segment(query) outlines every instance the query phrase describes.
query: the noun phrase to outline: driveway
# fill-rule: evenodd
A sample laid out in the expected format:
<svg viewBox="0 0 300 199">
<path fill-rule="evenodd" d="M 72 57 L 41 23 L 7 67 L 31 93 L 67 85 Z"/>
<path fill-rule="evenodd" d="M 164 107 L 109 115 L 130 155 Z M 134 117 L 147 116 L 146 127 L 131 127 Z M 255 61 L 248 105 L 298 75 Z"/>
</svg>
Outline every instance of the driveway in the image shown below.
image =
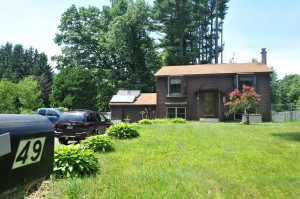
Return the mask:
<svg viewBox="0 0 300 199">
<path fill-rule="evenodd" d="M 59 142 L 58 138 L 55 137 L 54 140 L 54 146 L 60 146 L 61 144 Z"/>
</svg>

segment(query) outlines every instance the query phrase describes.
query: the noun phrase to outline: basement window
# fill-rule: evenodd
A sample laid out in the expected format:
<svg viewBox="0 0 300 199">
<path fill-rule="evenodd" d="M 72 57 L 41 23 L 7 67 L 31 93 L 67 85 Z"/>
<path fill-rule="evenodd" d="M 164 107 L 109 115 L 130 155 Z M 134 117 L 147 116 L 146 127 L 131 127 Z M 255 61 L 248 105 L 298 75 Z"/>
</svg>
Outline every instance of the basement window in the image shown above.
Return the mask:
<svg viewBox="0 0 300 199">
<path fill-rule="evenodd" d="M 186 108 L 184 107 L 171 107 L 167 108 L 167 118 L 181 118 L 185 119 L 186 117 Z"/>
</svg>

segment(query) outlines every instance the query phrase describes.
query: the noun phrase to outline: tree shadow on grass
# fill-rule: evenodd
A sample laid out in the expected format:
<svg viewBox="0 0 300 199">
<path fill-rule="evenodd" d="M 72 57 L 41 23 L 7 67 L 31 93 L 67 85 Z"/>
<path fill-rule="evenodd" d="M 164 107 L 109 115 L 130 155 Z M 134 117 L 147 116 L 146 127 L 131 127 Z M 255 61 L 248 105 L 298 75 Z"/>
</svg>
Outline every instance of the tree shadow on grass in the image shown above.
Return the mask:
<svg viewBox="0 0 300 199">
<path fill-rule="evenodd" d="M 288 133 L 278 134 L 280 133 L 276 134 L 275 133 L 270 135 L 274 136 L 290 141 L 295 141 L 300 142 L 300 132 L 290 132 L 292 133 Z"/>
</svg>

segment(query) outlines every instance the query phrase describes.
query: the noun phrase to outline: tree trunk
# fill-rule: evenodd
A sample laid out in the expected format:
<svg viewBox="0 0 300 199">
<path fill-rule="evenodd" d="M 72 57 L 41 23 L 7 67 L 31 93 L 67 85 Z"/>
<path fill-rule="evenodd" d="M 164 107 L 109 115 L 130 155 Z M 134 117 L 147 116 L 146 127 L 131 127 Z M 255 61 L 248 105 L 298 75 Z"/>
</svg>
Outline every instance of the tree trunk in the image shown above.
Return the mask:
<svg viewBox="0 0 300 199">
<path fill-rule="evenodd" d="M 246 120 L 244 123 L 244 124 L 249 125 L 250 124 L 249 119 L 249 114 L 247 112 L 247 108 L 246 110 L 245 108 L 244 113 Z"/>
</svg>

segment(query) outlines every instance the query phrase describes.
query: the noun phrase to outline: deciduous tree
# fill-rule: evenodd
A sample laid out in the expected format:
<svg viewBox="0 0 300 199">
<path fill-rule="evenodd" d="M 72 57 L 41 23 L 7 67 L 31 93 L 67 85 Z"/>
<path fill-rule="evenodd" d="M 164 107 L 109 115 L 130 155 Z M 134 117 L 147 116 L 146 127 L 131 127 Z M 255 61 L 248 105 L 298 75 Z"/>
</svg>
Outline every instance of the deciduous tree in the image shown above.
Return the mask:
<svg viewBox="0 0 300 199">
<path fill-rule="evenodd" d="M 92 109 L 92 110 L 96 109 L 97 101 L 96 102 L 97 91 L 94 76 L 90 70 L 82 67 L 66 67 L 60 71 L 60 73 L 55 76 L 53 84 L 53 90 L 51 94 L 51 101 L 53 107 L 57 107 L 61 106 L 66 107 L 69 109 Z"/>
<path fill-rule="evenodd" d="M 243 85 L 243 89 L 241 93 L 238 89 L 236 89 L 230 93 L 230 102 L 225 103 L 225 106 L 229 106 L 231 112 L 235 113 L 240 110 L 243 110 L 246 117 L 246 124 L 249 124 L 249 111 L 252 109 L 258 108 L 257 107 L 260 100 L 260 95 L 257 94 L 254 90 L 254 88 L 249 86 Z"/>
<path fill-rule="evenodd" d="M 299 100 L 300 94 L 300 75 L 296 74 L 291 74 L 293 75 L 288 75 L 283 78 L 279 83 L 280 86 L 279 87 L 280 98 L 281 104 L 291 104 L 291 103 L 295 104 Z"/>
<path fill-rule="evenodd" d="M 21 113 L 33 113 L 39 108 L 44 106 L 43 103 L 43 101 L 41 97 L 41 91 L 38 85 L 38 83 L 33 76 L 29 76 L 20 81 L 17 85 L 18 90 L 17 92 L 18 96 L 18 100 L 20 104 L 20 109 Z"/>
</svg>

